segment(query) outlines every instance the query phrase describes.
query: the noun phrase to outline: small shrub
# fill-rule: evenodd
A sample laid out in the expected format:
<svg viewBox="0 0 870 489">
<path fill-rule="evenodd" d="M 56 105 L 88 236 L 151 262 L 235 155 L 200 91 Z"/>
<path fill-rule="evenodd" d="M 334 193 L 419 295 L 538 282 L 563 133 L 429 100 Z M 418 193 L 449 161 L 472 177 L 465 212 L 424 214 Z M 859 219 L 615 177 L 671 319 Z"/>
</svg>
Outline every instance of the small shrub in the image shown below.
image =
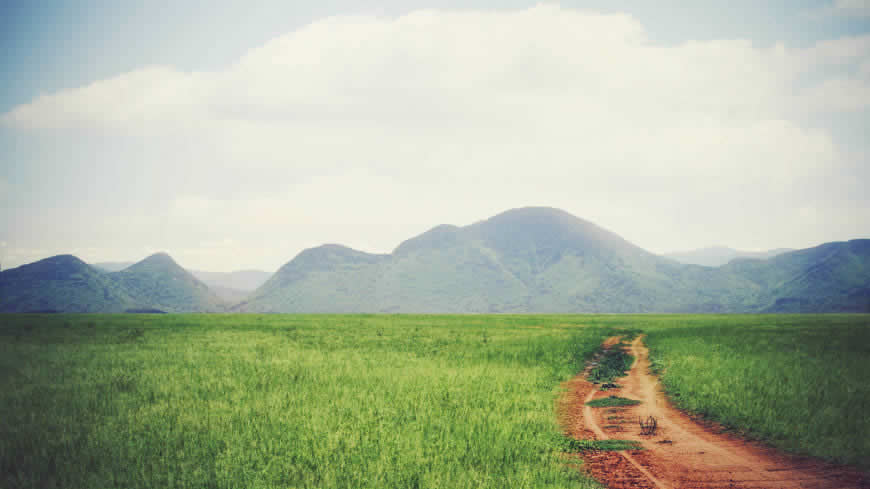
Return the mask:
<svg viewBox="0 0 870 489">
<path fill-rule="evenodd" d="M 631 355 L 626 354 L 621 348 L 613 348 L 604 351 L 599 358 L 597 364 L 592 368 L 587 376 L 588 380 L 596 384 L 608 384 L 615 385 L 612 381 L 617 378 L 625 376 L 628 370 L 633 363 L 634 359 Z"/>
<path fill-rule="evenodd" d="M 640 404 L 640 401 L 625 398 L 616 396 L 611 396 L 604 398 L 596 399 L 589 402 L 586 404 L 592 407 L 610 407 L 631 406 L 635 405 Z"/>
</svg>

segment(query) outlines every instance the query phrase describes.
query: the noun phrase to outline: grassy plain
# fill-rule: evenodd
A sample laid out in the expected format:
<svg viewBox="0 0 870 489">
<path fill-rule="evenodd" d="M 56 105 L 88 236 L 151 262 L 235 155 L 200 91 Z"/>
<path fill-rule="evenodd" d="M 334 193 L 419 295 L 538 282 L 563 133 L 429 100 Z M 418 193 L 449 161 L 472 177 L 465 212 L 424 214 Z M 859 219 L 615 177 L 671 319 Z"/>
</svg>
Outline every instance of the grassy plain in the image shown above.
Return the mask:
<svg viewBox="0 0 870 489">
<path fill-rule="evenodd" d="M 553 406 L 559 383 L 576 373 L 606 336 L 642 330 L 669 393 L 681 405 L 788 449 L 869 467 L 870 450 L 870 316 L 700 315 L 476 316 L 133 315 L 0 315 L 0 487 L 136 488 L 141 487 L 253 488 L 438 487 L 598 487 L 563 465 L 558 453 L 570 444 L 559 437 Z"/>
<path fill-rule="evenodd" d="M 583 327 L 586 317 L 438 316 L 155 315 L 2 315 L 0 327 L 0 487 L 129 488 L 145 487 L 236 488 L 380 488 L 599 487 L 565 466 L 557 453 L 565 448 L 552 410 L 559 383 L 574 375 L 612 327 Z"/>
</svg>

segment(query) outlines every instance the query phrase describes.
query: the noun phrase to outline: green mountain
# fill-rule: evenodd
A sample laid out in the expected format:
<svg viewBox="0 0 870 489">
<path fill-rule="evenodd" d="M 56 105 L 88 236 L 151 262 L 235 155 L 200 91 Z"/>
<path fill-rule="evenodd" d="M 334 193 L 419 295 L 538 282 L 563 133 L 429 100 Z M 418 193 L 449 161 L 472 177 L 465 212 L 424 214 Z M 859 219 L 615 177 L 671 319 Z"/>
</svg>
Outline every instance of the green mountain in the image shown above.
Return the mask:
<svg viewBox="0 0 870 489">
<path fill-rule="evenodd" d="M 756 301 L 756 310 L 762 312 L 870 312 L 870 239 L 861 239 L 844 242 L 831 242 L 812 248 L 785 253 L 767 260 L 738 259 L 725 266 L 723 270 L 743 276 L 759 286 Z"/>
<path fill-rule="evenodd" d="M 556 208 L 525 208 L 511 210 L 466 227 L 442 225 L 400 244 L 390 255 L 373 255 L 332 244 L 305 250 L 279 270 L 246 301 L 234 307 L 236 311 L 267 312 L 637 312 L 775 312 L 799 309 L 808 312 L 867 310 L 870 257 L 866 240 L 829 244 L 830 253 L 812 253 L 810 249 L 785 254 L 770 260 L 739 260 L 720 268 L 681 264 L 643 250 L 611 232 Z M 834 260 L 824 258 L 831 254 L 840 257 Z"/>
<path fill-rule="evenodd" d="M 154 308 L 168 312 L 215 312 L 224 310 L 224 304 L 206 285 L 180 266 L 167 253 L 156 253 L 133 265 L 118 272 L 110 273 L 109 276 L 141 304 L 148 308 Z"/>
<path fill-rule="evenodd" d="M 375 295 L 377 266 L 384 258 L 380 255 L 368 254 L 337 245 L 324 245 L 319 247 L 305 250 L 290 262 L 282 267 L 245 302 L 238 305 L 233 309 L 249 312 L 273 312 L 275 308 L 257 299 L 253 300 L 259 305 L 253 305 L 252 297 L 280 297 L 282 311 L 333 312 L 351 312 L 368 310 L 367 305 Z"/>
<path fill-rule="evenodd" d="M 226 306 L 205 285 L 179 266 L 166 254 L 158 253 L 119 272 L 108 273 L 90 265 L 71 255 L 61 255 L 0 272 L 0 312 L 113 312 L 158 310 L 168 312 L 222 311 Z"/>
<path fill-rule="evenodd" d="M 248 295 L 266 282 L 272 274 L 261 270 L 241 270 L 229 272 L 215 272 L 195 270 L 189 270 L 194 277 L 207 285 L 209 289 L 223 301 L 230 304 L 237 303 L 245 299 Z M 124 270 L 132 266 L 134 262 L 98 262 L 90 265 L 105 272 L 116 272 Z"/>
<path fill-rule="evenodd" d="M 36 262 L 0 272 L 0 311 L 5 312 L 122 312 L 137 305 L 133 297 L 107 274 L 92 267 L 72 255 L 59 255 Z"/>
<path fill-rule="evenodd" d="M 371 254 L 332 244 L 304 250 L 230 311 L 252 312 L 417 312 L 422 313 L 559 312 L 870 312 L 870 240 L 829 243 L 813 248 L 783 253 L 767 260 L 738 258 L 720 267 L 689 265 L 647 252 L 609 231 L 557 209 L 536 207 L 511 210 L 468 226 L 441 225 L 404 242 L 389 254 Z M 114 272 L 105 272 L 67 254 L 0 272 L 0 312 L 44 311 L 111 312 L 155 309 L 168 312 L 223 311 L 227 307 L 209 287 L 162 252 Z"/>
</svg>

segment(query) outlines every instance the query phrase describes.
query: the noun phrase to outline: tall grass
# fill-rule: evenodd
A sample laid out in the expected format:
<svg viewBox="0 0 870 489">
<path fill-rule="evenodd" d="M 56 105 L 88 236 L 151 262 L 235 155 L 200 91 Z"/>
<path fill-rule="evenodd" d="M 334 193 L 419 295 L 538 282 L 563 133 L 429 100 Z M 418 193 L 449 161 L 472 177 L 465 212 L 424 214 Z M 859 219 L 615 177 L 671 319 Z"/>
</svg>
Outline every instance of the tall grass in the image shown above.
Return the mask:
<svg viewBox="0 0 870 489">
<path fill-rule="evenodd" d="M 552 409 L 559 382 L 576 373 L 605 336 L 642 329 L 669 393 L 680 406 L 704 414 L 787 449 L 870 467 L 870 316 L 697 316 L 675 315 L 531 316 L 72 315 L 0 315 L 0 488 L 132 488 L 190 488 L 597 487 L 563 465 L 556 452 L 564 448 Z"/>
<path fill-rule="evenodd" d="M 662 373 L 662 380 L 669 395 L 682 408 L 704 415 L 789 451 L 817 456 L 870 469 L 870 322 L 870 315 L 827 315 L 821 316 L 769 315 L 751 316 L 670 317 L 668 321 L 651 320 L 647 322 L 648 339 L 655 369 Z"/>
<path fill-rule="evenodd" d="M 563 465 L 559 456 L 553 402 L 559 382 L 572 376 L 608 333 L 609 327 L 582 327 L 584 317 L 376 316 L 269 316 L 0 315 L 0 487 L 9 488 L 368 488 L 599 487 Z"/>
</svg>

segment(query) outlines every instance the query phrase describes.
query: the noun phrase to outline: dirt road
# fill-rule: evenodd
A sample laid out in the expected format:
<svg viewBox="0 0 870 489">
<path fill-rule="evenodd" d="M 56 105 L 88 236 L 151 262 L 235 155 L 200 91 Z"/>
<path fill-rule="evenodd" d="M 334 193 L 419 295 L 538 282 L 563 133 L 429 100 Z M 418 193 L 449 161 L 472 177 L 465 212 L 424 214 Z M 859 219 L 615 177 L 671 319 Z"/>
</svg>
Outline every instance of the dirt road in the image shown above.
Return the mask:
<svg viewBox="0 0 870 489">
<path fill-rule="evenodd" d="M 645 449 L 616 452 L 587 452 L 583 454 L 586 470 L 611 488 L 694 489 L 705 488 L 784 489 L 801 488 L 824 489 L 870 489 L 870 479 L 860 472 L 811 459 L 786 455 L 757 443 L 749 442 L 696 422 L 670 404 L 660 390 L 657 379 L 649 373 L 648 350 L 638 337 L 631 345 L 630 349 L 636 360 L 627 377 L 617 380 L 623 387 L 603 392 L 580 376 L 567 383 L 568 392 L 559 403 L 560 417 L 567 432 L 580 439 L 624 439 L 639 441 Z M 642 401 L 638 406 L 615 408 L 593 408 L 585 404 L 591 400 L 614 395 Z M 637 417 L 655 416 L 658 426 L 654 436 L 641 435 Z"/>
</svg>

